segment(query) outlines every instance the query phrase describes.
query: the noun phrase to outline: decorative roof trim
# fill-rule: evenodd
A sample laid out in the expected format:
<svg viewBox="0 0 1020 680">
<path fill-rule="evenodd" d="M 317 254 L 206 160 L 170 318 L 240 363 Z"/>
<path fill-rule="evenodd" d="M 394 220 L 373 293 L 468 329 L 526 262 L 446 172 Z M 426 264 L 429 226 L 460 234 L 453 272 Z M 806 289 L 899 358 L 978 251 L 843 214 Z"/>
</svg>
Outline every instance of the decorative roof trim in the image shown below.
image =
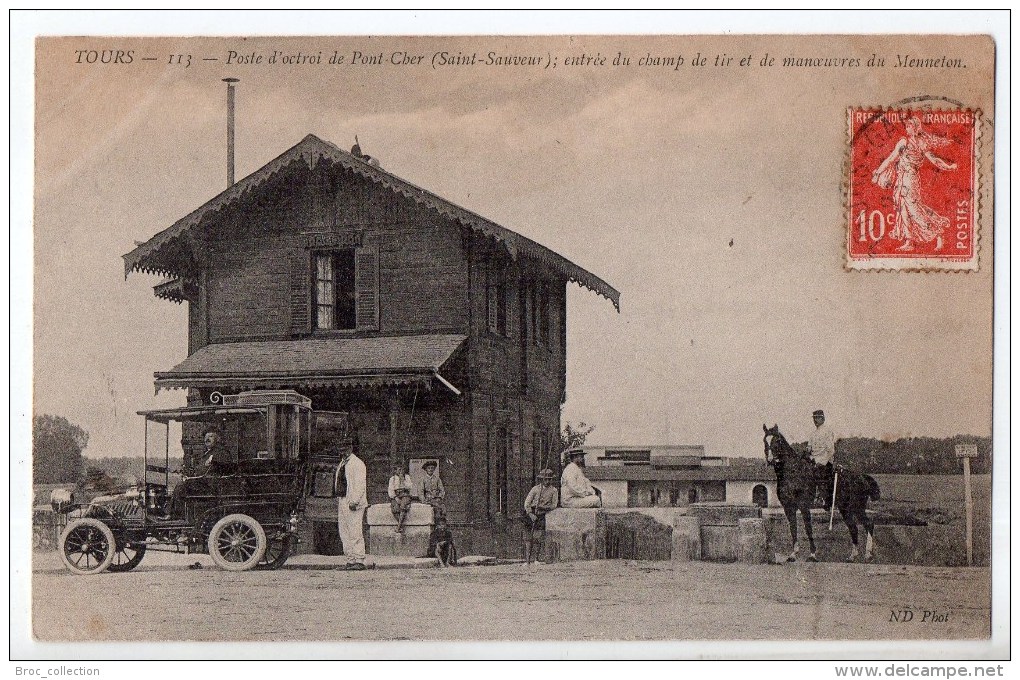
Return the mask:
<svg viewBox="0 0 1020 680">
<path fill-rule="evenodd" d="M 434 375 L 430 370 L 425 372 L 346 375 L 312 375 L 238 376 L 230 377 L 207 374 L 190 376 L 185 378 L 159 377 L 166 374 L 156 374 L 155 389 L 157 395 L 161 389 L 182 389 L 194 387 L 225 387 L 247 389 L 278 389 L 288 387 L 339 388 L 345 389 L 395 387 L 409 385 L 416 385 L 427 389 L 431 388 Z"/>
<path fill-rule="evenodd" d="M 159 298 L 169 300 L 179 304 L 184 303 L 185 299 L 183 288 L 183 281 L 179 278 L 163 282 L 153 287 L 154 295 Z"/>
<path fill-rule="evenodd" d="M 605 281 L 544 246 L 404 180 L 313 135 L 309 134 L 299 143 L 259 169 L 236 183 L 191 213 L 123 256 L 125 267 L 125 279 L 132 270 L 174 277 L 178 274 L 153 261 L 161 249 L 200 223 L 209 215 L 221 211 L 246 196 L 295 162 L 302 161 L 312 170 L 320 160 L 325 159 L 337 164 L 460 223 L 503 243 L 512 257 L 517 258 L 520 252 L 548 265 L 566 278 L 610 300 L 619 312 L 619 292 Z"/>
</svg>

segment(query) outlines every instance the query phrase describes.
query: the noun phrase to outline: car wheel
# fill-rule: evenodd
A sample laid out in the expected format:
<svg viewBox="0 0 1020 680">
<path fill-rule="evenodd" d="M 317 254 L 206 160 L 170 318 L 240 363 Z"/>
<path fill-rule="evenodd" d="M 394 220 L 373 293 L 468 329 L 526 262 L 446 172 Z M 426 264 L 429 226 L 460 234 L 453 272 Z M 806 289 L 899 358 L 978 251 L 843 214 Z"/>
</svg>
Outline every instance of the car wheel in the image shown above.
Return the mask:
<svg viewBox="0 0 1020 680">
<path fill-rule="evenodd" d="M 109 567 L 109 572 L 127 572 L 137 567 L 144 557 L 146 550 L 146 545 L 143 543 L 130 543 L 126 542 L 117 547 L 114 558 Z"/>
<path fill-rule="evenodd" d="M 254 568 L 263 557 L 266 550 L 267 540 L 265 532 L 259 522 L 247 515 L 238 513 L 225 516 L 216 523 L 210 532 L 208 540 L 208 551 L 216 566 L 229 571 L 245 571 Z"/>
<path fill-rule="evenodd" d="M 64 565 L 73 573 L 81 575 L 98 574 L 107 570 L 113 561 L 116 553 L 116 543 L 112 530 L 102 521 L 92 518 L 80 518 L 71 521 L 61 534 L 59 541 L 59 552 Z"/>
<path fill-rule="evenodd" d="M 264 555 L 255 568 L 259 570 L 275 570 L 281 568 L 292 553 L 294 542 L 294 536 L 288 535 L 283 537 L 267 538 L 267 546 Z"/>
</svg>

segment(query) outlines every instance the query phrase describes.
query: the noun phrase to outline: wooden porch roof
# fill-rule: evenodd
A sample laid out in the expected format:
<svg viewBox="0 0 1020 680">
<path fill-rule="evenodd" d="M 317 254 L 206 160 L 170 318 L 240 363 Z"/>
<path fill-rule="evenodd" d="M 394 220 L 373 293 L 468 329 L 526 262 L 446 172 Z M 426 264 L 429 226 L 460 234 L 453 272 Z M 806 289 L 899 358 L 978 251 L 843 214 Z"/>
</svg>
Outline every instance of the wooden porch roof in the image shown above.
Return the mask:
<svg viewBox="0 0 1020 680">
<path fill-rule="evenodd" d="M 467 339 L 462 335 L 420 335 L 368 338 L 326 338 L 210 344 L 200 349 L 168 371 L 154 373 L 156 389 L 213 386 L 244 388 L 276 388 L 288 386 L 327 387 L 368 387 L 419 384 L 428 388 L 434 379 L 448 385 L 438 373 Z"/>
</svg>

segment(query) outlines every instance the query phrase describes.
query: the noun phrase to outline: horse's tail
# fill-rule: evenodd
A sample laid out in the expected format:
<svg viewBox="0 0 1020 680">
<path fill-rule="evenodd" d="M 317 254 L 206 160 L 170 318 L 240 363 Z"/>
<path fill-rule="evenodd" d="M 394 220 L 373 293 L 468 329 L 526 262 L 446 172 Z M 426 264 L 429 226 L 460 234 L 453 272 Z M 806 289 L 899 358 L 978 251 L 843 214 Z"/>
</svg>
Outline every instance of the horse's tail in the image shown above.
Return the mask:
<svg viewBox="0 0 1020 680">
<path fill-rule="evenodd" d="M 880 499 L 880 488 L 878 483 L 871 475 L 863 475 L 867 486 L 867 495 L 869 499 L 876 501 Z"/>
</svg>

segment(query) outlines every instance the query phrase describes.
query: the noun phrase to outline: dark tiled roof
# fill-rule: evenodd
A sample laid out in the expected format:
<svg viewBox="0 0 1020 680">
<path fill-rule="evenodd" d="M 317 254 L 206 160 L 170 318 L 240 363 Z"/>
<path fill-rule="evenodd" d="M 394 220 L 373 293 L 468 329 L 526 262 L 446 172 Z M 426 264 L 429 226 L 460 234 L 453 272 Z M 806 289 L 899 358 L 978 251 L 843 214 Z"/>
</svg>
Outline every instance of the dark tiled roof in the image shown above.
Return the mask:
<svg viewBox="0 0 1020 680">
<path fill-rule="evenodd" d="M 626 466 L 586 466 L 585 475 L 592 481 L 600 480 L 605 481 L 617 480 L 626 481 L 775 481 L 775 476 L 771 468 L 746 465 L 720 466 L 707 466 L 696 468 L 666 469 L 642 465 L 630 465 Z"/>
<path fill-rule="evenodd" d="M 247 196 L 270 179 L 296 162 L 304 162 L 313 170 L 318 162 L 335 163 L 435 211 L 500 241 L 515 259 L 519 252 L 544 263 L 568 279 L 609 299 L 619 309 L 619 292 L 603 280 L 542 245 L 406 181 L 313 135 L 309 134 L 299 143 L 258 170 L 233 185 L 188 215 L 123 256 L 126 275 L 134 270 L 174 277 L 180 275 L 159 252 L 165 248 L 170 252 L 178 247 L 177 239 L 210 216 Z"/>
<path fill-rule="evenodd" d="M 155 373 L 157 389 L 206 385 L 241 387 L 279 387 L 288 385 L 357 387 L 414 383 L 428 383 L 466 340 L 464 335 L 420 335 L 365 338 L 318 338 L 299 340 L 265 341 L 213 344 L 203 347 L 169 371 Z"/>
</svg>

